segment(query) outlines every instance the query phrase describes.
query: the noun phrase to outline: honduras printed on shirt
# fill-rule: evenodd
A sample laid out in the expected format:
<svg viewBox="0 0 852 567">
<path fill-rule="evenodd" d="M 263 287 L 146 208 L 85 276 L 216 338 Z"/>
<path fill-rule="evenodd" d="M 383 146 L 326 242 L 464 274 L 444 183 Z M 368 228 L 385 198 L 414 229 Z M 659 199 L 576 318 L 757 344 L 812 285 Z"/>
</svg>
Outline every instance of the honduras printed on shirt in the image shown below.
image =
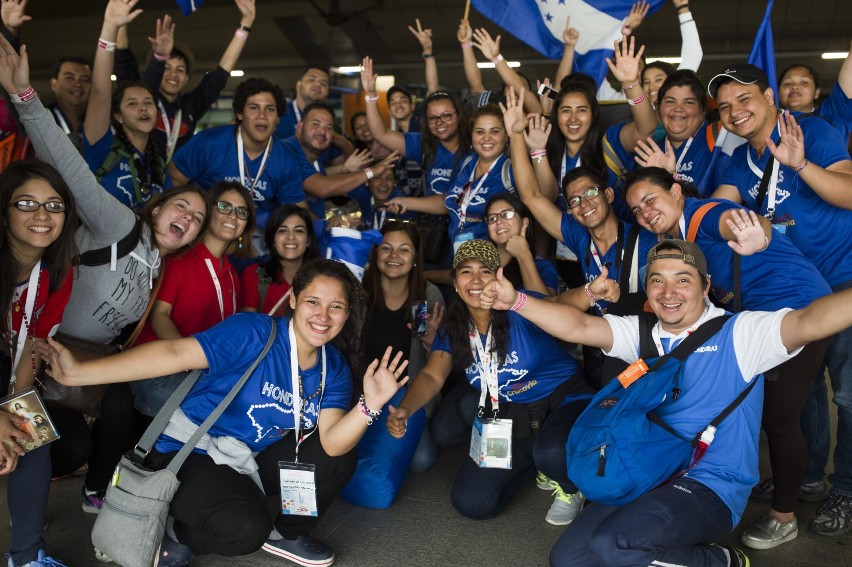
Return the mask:
<svg viewBox="0 0 852 567">
<path fill-rule="evenodd" d="M 852 97 L 847 96 L 838 82 L 831 90 L 828 97 L 822 102 L 819 108 L 818 113 L 829 121 L 839 131 L 842 138 L 848 141 L 852 132 Z"/>
<path fill-rule="evenodd" d="M 773 228 L 789 237 L 796 246 L 816 267 L 831 286 L 852 280 L 852 220 L 852 210 L 842 209 L 829 204 L 813 191 L 792 169 L 779 164 L 775 210 L 772 220 Z M 771 154 L 767 150 L 759 157 L 751 144 L 743 144 L 734 151 L 729 167 L 722 175 L 720 183 L 736 186 L 746 207 L 762 215 L 766 214 L 770 199 L 769 192 L 758 211 L 756 200 L 762 175 Z M 837 129 L 819 116 L 804 117 L 799 124 L 804 134 L 805 156 L 809 163 L 825 168 L 850 158 L 847 148 L 847 141 L 842 139 Z M 772 130 L 771 139 L 778 145 L 780 138 L 779 127 Z"/>
<path fill-rule="evenodd" d="M 545 398 L 555 391 L 565 381 L 573 378 L 578 384 L 577 394 L 585 390 L 580 386 L 583 381 L 580 364 L 569 354 L 558 345 L 553 337 L 516 313 L 508 311 L 509 333 L 506 359 L 498 370 L 499 402 L 531 403 Z M 466 370 L 467 381 L 476 389 L 480 389 L 481 364 L 475 353 L 473 362 Z M 447 330 L 442 327 L 437 333 L 432 350 L 442 351 L 452 355 L 452 348 Z M 539 298 L 544 296 L 538 293 L 527 291 L 528 295 Z M 480 333 L 479 337 L 484 347 L 487 336 Z"/>
<path fill-rule="evenodd" d="M 680 393 L 676 400 L 669 398 L 654 412 L 684 438 L 694 438 L 754 380 L 762 379 L 762 373 L 788 360 L 799 353 L 801 348 L 789 354 L 781 339 L 781 321 L 789 309 L 771 312 L 745 312 L 735 315 L 712 337 L 687 358 L 680 373 Z M 758 460 L 758 444 L 763 402 L 763 386 L 759 383 L 736 409 L 719 425 L 715 438 L 700 462 L 685 475 L 712 489 L 732 511 L 732 525 L 737 525 L 744 510 L 751 490 L 759 479 Z M 639 357 L 639 325 L 637 316 L 622 317 L 605 315 L 613 334 L 613 348 L 604 354 L 632 363 Z M 654 337 L 675 339 L 670 342 L 675 346 L 689 331 L 677 336 L 662 331 L 658 322 L 653 331 Z M 723 310 L 708 306 L 696 325 L 724 314 Z"/>
<path fill-rule="evenodd" d="M 741 305 L 743 310 L 775 310 L 783 308 L 803 308 L 818 298 L 831 293 L 831 289 L 815 267 L 784 235 L 774 232 L 767 250 L 747 256 L 741 256 Z M 713 291 L 719 301 L 729 308 L 733 308 L 733 259 L 735 254 L 721 234 L 719 228 L 720 220 L 725 211 L 743 208 L 729 201 L 720 199 L 702 200 L 689 197 L 685 199 L 683 215 L 687 228 L 695 212 L 703 205 L 709 202 L 720 203 L 708 211 L 703 218 L 695 239 L 706 258 Z"/>
<path fill-rule="evenodd" d="M 142 199 L 138 199 L 129 161 L 126 157 L 121 157 L 116 167 L 105 173 L 99 181 L 102 187 L 111 195 L 130 209 L 139 210 L 152 196 L 172 187 L 171 178 L 164 172 L 165 179 L 163 184 L 151 184 L 148 194 L 141 193 Z M 86 136 L 82 136 L 83 142 L 83 154 L 89 168 L 93 172 L 97 172 L 109 155 L 115 138 L 112 128 L 109 128 L 101 139 L 91 145 Z M 143 164 L 146 160 L 144 155 L 135 150 L 136 154 Z M 137 175 L 140 179 L 145 175 L 145 171 L 137 171 Z"/>
<path fill-rule="evenodd" d="M 448 229 L 451 240 L 461 233 L 472 234 L 474 239 L 488 239 L 488 231 L 485 219 L 485 207 L 488 200 L 495 195 L 514 190 L 515 182 L 513 171 L 510 164 L 508 172 L 511 188 L 506 186 L 503 179 L 503 169 L 504 161 L 512 164 L 504 152 L 493 163 L 488 173 L 472 179 L 478 161 L 476 152 L 470 152 L 462 161 L 450 184 L 450 188 L 446 194 L 444 201 L 450 217 L 450 221 Z M 465 221 L 461 221 L 461 207 L 466 199 L 470 199 L 465 212 Z"/>
<path fill-rule="evenodd" d="M 178 170 L 192 182 L 207 190 L 219 180 L 242 182 L 237 154 L 236 129 L 233 125 L 224 125 L 205 130 L 194 136 L 183 146 L 176 151 L 172 162 Z M 274 209 L 283 204 L 294 204 L 305 200 L 299 175 L 299 164 L 280 140 L 273 136 L 267 161 L 259 179 L 254 180 L 263 159 L 263 151 L 254 160 L 245 155 L 245 181 L 258 212 L 258 221 L 263 217 L 264 221 Z"/>
<path fill-rule="evenodd" d="M 456 164 L 456 154 L 450 151 L 441 143 L 437 141 L 435 154 L 432 162 L 424 165 L 424 171 L 426 184 L 423 193 L 425 197 L 438 194 L 446 195 L 449 190 L 454 168 Z M 423 133 L 404 133 L 406 158 L 422 162 L 422 139 Z M 457 151 L 465 152 L 466 148 Z"/>
<path fill-rule="evenodd" d="M 305 180 L 315 174 L 326 175 L 325 167 L 320 160 L 309 161 L 301 145 L 295 136 L 290 136 L 282 141 L 287 150 L 298 163 L 298 176 L 299 184 L 302 188 Z M 316 196 L 311 194 L 305 193 L 306 200 L 309 211 L 319 219 L 325 219 L 325 199 Z"/>
<path fill-rule="evenodd" d="M 230 436 L 243 442 L 254 452 L 260 452 L 279 440 L 295 426 L 293 386 L 290 374 L 290 344 L 287 330 L 289 319 L 275 317 L 278 330 L 273 346 L 208 433 L 213 437 Z M 201 375 L 182 403 L 181 408 L 192 423 L 201 424 L 227 394 L 263 349 L 272 327 L 273 317 L 254 313 L 237 313 L 216 326 L 193 336 L 201 346 L 209 366 Z M 351 406 L 352 376 L 346 359 L 334 346 L 326 345 L 327 370 L 324 391 L 306 402 L 302 425 L 303 430 L 317 426 L 320 410 L 331 409 L 349 410 Z M 302 370 L 302 382 L 305 399 L 318 391 L 321 383 L 321 352 L 317 351 L 317 363 L 311 368 Z M 163 434 L 154 447 L 162 453 L 177 451 L 183 444 Z M 204 453 L 196 447 L 195 452 Z"/>
<path fill-rule="evenodd" d="M 600 266 L 607 265 L 610 279 L 621 282 L 621 270 L 629 270 L 631 266 L 626 266 L 620 262 L 616 262 L 616 254 L 624 254 L 623 250 L 617 252 L 617 242 L 612 245 L 602 256 L 598 250 L 598 262 L 591 252 L 592 237 L 587 228 L 583 226 L 569 213 L 563 213 L 561 225 L 562 241 L 576 255 L 587 282 L 592 283 L 601 273 Z M 637 263 L 640 273 L 644 273 L 648 252 L 658 241 L 657 236 L 644 229 L 640 229 L 638 239 Z M 619 230 L 623 231 L 623 246 L 626 246 L 627 235 L 632 225 L 619 221 Z M 600 315 L 602 309 L 608 309 L 609 302 L 597 300 L 596 312 Z M 644 289 L 644 280 L 639 276 L 639 290 Z M 620 269 L 616 270 L 616 265 L 620 265 Z"/>
</svg>

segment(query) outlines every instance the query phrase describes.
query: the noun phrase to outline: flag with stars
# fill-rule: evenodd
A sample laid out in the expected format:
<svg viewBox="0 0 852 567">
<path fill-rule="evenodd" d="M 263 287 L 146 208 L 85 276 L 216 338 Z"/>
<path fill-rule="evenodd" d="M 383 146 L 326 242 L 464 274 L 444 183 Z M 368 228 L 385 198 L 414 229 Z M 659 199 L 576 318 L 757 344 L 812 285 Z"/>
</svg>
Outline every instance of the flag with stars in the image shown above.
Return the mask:
<svg viewBox="0 0 852 567">
<path fill-rule="evenodd" d="M 545 56 L 554 59 L 561 58 L 564 46 L 562 38 L 566 17 L 570 16 L 572 27 L 580 31 L 580 36 L 575 49 L 574 70 L 593 76 L 600 84 L 608 69 L 604 59 L 613 55 L 613 42 L 621 36 L 621 28 L 635 0 L 472 0 L 472 6 L 484 16 L 502 27 L 507 31 Z M 650 0 L 650 13 L 655 12 L 666 0 Z"/>
<path fill-rule="evenodd" d="M 769 0 L 761 23 L 756 33 L 752 48 L 747 62 L 762 69 L 767 75 L 770 87 L 777 93 L 778 85 L 776 73 L 774 41 L 773 37 L 771 21 L 771 14 L 775 0 Z"/>
<path fill-rule="evenodd" d="M 188 16 L 201 6 L 203 0 L 177 0 L 178 5 L 184 15 L 184 16 Z"/>
</svg>

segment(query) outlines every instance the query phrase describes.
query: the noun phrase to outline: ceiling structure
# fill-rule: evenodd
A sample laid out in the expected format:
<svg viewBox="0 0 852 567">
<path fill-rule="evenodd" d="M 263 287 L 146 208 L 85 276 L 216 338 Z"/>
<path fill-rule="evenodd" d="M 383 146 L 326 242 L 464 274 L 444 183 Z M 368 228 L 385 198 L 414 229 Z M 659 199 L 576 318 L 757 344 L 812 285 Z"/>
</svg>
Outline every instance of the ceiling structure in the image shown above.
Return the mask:
<svg viewBox="0 0 852 567">
<path fill-rule="evenodd" d="M 421 48 L 406 27 L 418 18 L 433 31 L 441 85 L 461 87 L 465 83 L 455 31 L 464 11 L 465 0 L 256 0 L 257 16 L 249 41 L 237 66 L 248 76 L 264 76 L 289 92 L 307 62 L 340 66 L 357 65 L 365 54 L 374 58 L 377 73 L 394 75 L 398 83 L 414 86 L 424 84 Z M 852 3 L 848 0 L 776 0 L 772 18 L 779 71 L 793 62 L 808 63 L 820 73 L 825 88 L 834 84 L 842 61 L 820 59 L 822 52 L 848 52 L 852 35 Z M 105 0 L 29 0 L 28 11 L 33 18 L 21 31 L 29 52 L 34 86 L 44 92 L 55 59 L 68 55 L 93 56 L 105 6 Z M 176 40 L 191 47 L 197 62 L 194 80 L 215 66 L 239 21 L 239 13 L 232 0 L 205 0 L 201 8 L 190 17 L 183 17 L 173 0 L 141 0 L 138 5 L 146 11 L 130 26 L 131 45 L 142 60 L 148 48 L 147 35 L 153 35 L 156 18 L 167 12 L 177 19 Z M 730 61 L 745 61 L 766 5 L 766 0 L 692 0 L 691 4 L 702 42 L 705 57 L 699 73 L 705 80 Z M 657 13 L 647 18 L 635 35 L 647 45 L 647 57 L 679 56 L 680 34 L 673 5 L 666 3 Z M 552 76 L 557 66 L 471 9 L 471 22 L 474 27 L 486 27 L 493 35 L 502 34 L 501 52 L 507 59 L 522 61 L 521 71 L 533 78 Z M 344 89 L 359 89 L 357 77 L 333 76 L 332 83 Z M 500 81 L 494 70 L 482 70 L 486 86 L 498 87 Z M 231 78 L 227 88 L 231 91 L 241 79 Z"/>
</svg>

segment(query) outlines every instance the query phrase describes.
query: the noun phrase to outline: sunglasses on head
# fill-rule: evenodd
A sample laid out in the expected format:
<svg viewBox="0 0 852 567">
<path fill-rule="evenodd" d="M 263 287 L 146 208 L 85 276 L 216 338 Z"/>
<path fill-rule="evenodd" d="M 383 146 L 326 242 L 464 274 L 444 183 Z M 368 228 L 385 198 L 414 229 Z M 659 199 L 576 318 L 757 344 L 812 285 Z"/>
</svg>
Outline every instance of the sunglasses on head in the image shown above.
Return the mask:
<svg viewBox="0 0 852 567">
<path fill-rule="evenodd" d="M 249 218 L 249 211 L 247 207 L 241 206 L 235 206 L 229 202 L 225 201 L 217 201 L 216 206 L 217 210 L 220 214 L 227 215 L 234 211 L 238 219 L 245 220 Z"/>
</svg>

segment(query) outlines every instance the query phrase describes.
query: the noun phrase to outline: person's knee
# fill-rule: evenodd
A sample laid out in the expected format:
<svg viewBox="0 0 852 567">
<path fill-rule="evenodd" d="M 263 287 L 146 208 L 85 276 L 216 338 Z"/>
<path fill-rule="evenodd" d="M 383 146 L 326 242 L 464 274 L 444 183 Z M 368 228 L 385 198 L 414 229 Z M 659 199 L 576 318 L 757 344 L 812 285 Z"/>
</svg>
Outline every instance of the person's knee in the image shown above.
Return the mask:
<svg viewBox="0 0 852 567">
<path fill-rule="evenodd" d="M 593 531 L 589 539 L 589 546 L 593 554 L 601 565 L 612 565 L 619 564 L 616 559 L 620 550 L 618 543 L 618 535 L 611 530 L 607 529 L 606 525 L 602 525 Z"/>
<path fill-rule="evenodd" d="M 234 511 L 227 516 L 230 520 L 220 525 L 213 540 L 221 542 L 221 549 L 211 550 L 214 554 L 226 556 L 240 556 L 257 552 L 268 538 L 274 526 L 265 509 L 254 508 L 248 513 L 238 513 Z"/>
<path fill-rule="evenodd" d="M 479 498 L 475 495 L 454 487 L 451 494 L 451 502 L 455 510 L 464 517 L 475 520 L 481 520 L 490 519 L 496 516 L 499 512 L 499 504 L 496 499 L 486 498 Z"/>
</svg>

